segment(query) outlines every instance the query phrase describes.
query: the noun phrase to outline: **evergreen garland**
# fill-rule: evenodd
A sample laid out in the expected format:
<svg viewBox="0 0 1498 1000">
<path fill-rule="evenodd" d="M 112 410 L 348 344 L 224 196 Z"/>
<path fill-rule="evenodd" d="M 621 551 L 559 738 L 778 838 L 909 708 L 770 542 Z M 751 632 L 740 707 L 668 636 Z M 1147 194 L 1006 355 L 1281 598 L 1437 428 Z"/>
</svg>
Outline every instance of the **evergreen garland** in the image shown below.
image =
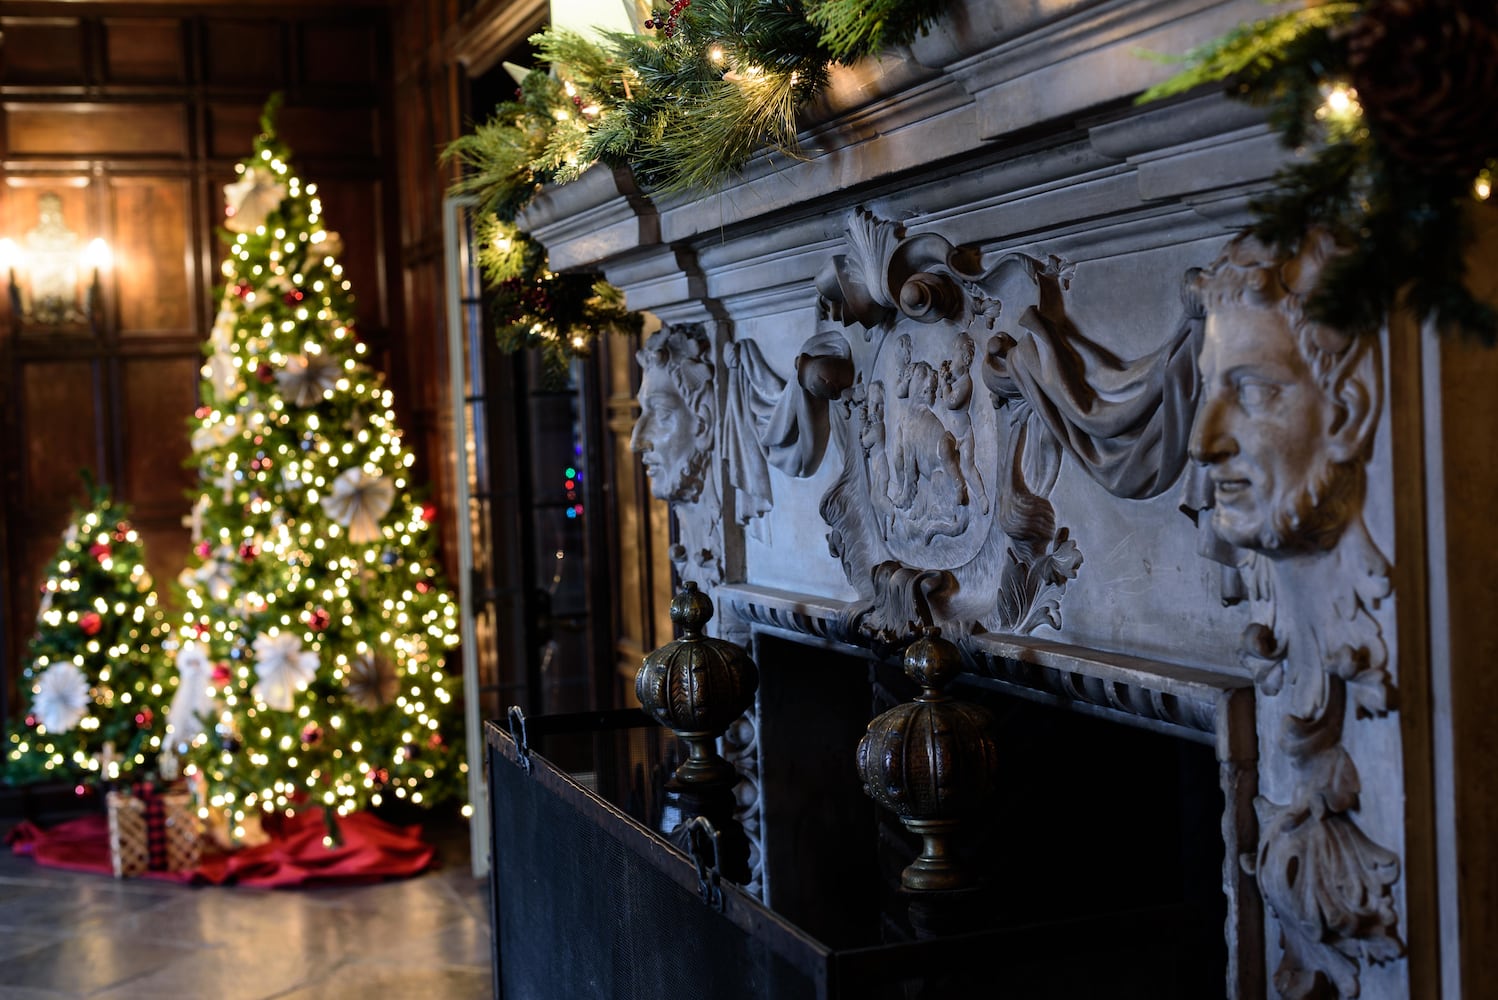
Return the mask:
<svg viewBox="0 0 1498 1000">
<path fill-rule="evenodd" d="M 1465 282 L 1472 208 L 1490 195 L 1494 165 L 1487 148 L 1493 128 L 1472 127 L 1473 119 L 1494 124 L 1491 64 L 1498 51 L 1483 50 L 1498 22 L 1493 7 L 1452 0 L 1345 0 L 1297 7 L 1237 28 L 1184 56 L 1185 70 L 1140 96 L 1143 103 L 1227 79 L 1234 97 L 1264 107 L 1286 147 L 1314 151 L 1278 172 L 1275 191 L 1254 202 L 1253 234 L 1289 253 L 1312 226 L 1329 229 L 1346 251 L 1325 270 L 1309 305 L 1318 320 L 1359 333 L 1378 330 L 1402 295 L 1419 317 L 1433 319 L 1441 330 L 1461 329 L 1491 344 L 1498 340 L 1498 311 L 1473 297 Z M 1368 68 L 1358 60 L 1372 37 L 1386 48 L 1379 54 L 1396 65 Z M 1398 102 L 1420 91 L 1423 113 L 1412 113 Z M 1454 147 L 1458 154 L 1437 160 L 1427 149 Z M 1362 74 L 1364 93 L 1352 87 Z"/>
<path fill-rule="evenodd" d="M 571 358 L 587 356 L 594 341 L 605 332 L 638 333 L 643 323 L 640 316 L 625 309 L 623 292 L 591 274 L 562 274 L 551 271 L 541 244 L 495 216 L 489 216 L 476 230 L 477 260 L 492 294 L 491 307 L 499 346 L 504 350 L 539 349 L 542 353 L 544 375 L 549 388 L 563 385 Z"/>
<path fill-rule="evenodd" d="M 609 33 L 599 42 L 564 29 L 549 29 L 531 40 L 554 74 L 534 70 L 523 78 L 516 100 L 500 105 L 487 121 L 450 144 L 442 155 L 466 170 L 451 192 L 477 195 L 480 214 L 492 217 L 477 232 L 480 264 L 493 293 L 498 340 L 503 349 L 541 348 L 553 376 L 604 332 L 638 330 L 641 320 L 625 311 L 622 292 L 593 275 L 557 275 L 549 270 L 541 245 L 508 226 L 543 185 L 570 182 L 595 163 L 627 168 L 646 189 L 658 194 L 711 192 L 764 147 L 797 157 L 798 111 L 824 88 L 830 66 L 913 40 L 942 14 L 937 0 L 881 0 L 872 4 L 841 0 L 677 0 L 645 23 L 653 35 Z"/>
</svg>

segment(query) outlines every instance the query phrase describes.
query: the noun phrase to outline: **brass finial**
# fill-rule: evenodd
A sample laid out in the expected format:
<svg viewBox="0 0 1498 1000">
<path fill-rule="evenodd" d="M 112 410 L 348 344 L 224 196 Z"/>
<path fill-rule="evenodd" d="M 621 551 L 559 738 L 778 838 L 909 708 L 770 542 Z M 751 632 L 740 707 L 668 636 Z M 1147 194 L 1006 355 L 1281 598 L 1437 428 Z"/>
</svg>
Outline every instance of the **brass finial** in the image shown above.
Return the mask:
<svg viewBox="0 0 1498 1000">
<path fill-rule="evenodd" d="M 939 629 L 928 627 L 904 654 L 904 672 L 923 689 L 914 701 L 898 705 L 872 720 L 858 746 L 857 763 L 866 794 L 898 816 L 905 827 L 924 840 L 920 856 L 901 873 L 901 885 L 910 890 L 949 890 L 967 888 L 972 878 L 955 857 L 952 841 L 963 819 L 992 791 L 997 770 L 997 746 L 992 736 L 993 718 L 985 709 L 952 698 L 942 689 L 961 673 L 961 657 L 956 645 L 940 637 Z"/>
<path fill-rule="evenodd" d="M 752 705 L 758 682 L 758 670 L 743 648 L 731 642 L 701 634 L 713 613 L 712 601 L 690 580 L 671 602 L 670 616 L 683 630 L 683 635 L 647 655 L 636 677 L 636 694 L 644 711 L 677 734 L 688 747 L 689 756 L 677 770 L 674 779 L 687 787 L 737 783 L 736 771 L 716 751 L 716 740 Z"/>
</svg>

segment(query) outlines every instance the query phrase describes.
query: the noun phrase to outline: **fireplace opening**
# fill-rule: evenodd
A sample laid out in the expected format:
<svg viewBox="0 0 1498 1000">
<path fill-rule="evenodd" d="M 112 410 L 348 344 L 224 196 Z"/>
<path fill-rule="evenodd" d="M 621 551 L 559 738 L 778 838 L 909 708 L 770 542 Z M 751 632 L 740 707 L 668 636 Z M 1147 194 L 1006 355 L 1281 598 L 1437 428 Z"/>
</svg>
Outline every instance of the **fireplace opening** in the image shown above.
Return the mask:
<svg viewBox="0 0 1498 1000">
<path fill-rule="evenodd" d="M 764 877 L 770 906 L 829 945 L 847 947 L 998 928 L 1040 926 L 1033 960 L 985 969 L 981 954 L 953 964 L 947 987 L 954 997 L 985 983 L 1029 1000 L 1084 997 L 1201 1000 L 1224 995 L 1227 970 L 1226 900 L 1222 890 L 1222 796 L 1212 747 L 1014 697 L 986 679 L 969 675 L 950 692 L 993 712 L 999 751 L 999 783 L 985 810 L 970 819 L 962 839 L 962 855 L 979 878 L 976 890 L 929 907 L 898 890 L 899 871 L 916 856 L 919 841 L 863 794 L 855 766 L 856 747 L 871 717 L 917 693 L 894 662 L 884 662 L 762 634 L 755 647 L 761 674 L 759 750 Z"/>
</svg>

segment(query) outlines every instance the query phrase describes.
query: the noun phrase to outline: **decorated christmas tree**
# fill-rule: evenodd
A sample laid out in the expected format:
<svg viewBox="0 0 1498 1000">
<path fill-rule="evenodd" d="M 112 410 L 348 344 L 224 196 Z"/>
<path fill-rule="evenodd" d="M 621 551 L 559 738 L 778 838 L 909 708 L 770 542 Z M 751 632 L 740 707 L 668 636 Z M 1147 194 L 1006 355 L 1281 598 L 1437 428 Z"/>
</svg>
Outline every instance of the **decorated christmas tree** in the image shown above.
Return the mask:
<svg viewBox="0 0 1498 1000">
<path fill-rule="evenodd" d="M 327 228 L 315 185 L 298 178 L 274 132 L 274 99 L 251 157 L 237 165 L 238 179 L 225 188 L 228 256 L 222 266 L 224 289 L 209 344 L 191 442 L 202 488 L 193 510 L 194 561 L 182 576 L 184 614 L 177 663 L 185 687 L 202 694 L 173 718 L 172 743 L 206 779 L 208 800 L 239 825 L 258 813 L 318 806 L 340 815 L 390 798 L 429 804 L 461 788 L 459 674 L 446 670 L 444 653 L 457 642 L 457 608 L 433 564 L 432 508 L 417 501 L 408 474 L 415 457 L 403 447 L 389 392 L 363 359 L 367 350 L 355 332 L 350 285 L 338 260 L 339 238 Z"/>
<path fill-rule="evenodd" d="M 145 566 L 142 541 L 128 521 L 126 508 L 111 501 L 104 488 L 91 487 L 90 508 L 78 511 L 63 534 L 60 548 L 46 569 L 36 627 L 22 666 L 20 691 L 27 713 L 10 734 L 4 777 L 13 784 L 51 778 L 87 782 L 117 780 L 154 764 L 164 725 L 162 708 L 172 692 L 162 646 L 169 629 Z"/>
</svg>

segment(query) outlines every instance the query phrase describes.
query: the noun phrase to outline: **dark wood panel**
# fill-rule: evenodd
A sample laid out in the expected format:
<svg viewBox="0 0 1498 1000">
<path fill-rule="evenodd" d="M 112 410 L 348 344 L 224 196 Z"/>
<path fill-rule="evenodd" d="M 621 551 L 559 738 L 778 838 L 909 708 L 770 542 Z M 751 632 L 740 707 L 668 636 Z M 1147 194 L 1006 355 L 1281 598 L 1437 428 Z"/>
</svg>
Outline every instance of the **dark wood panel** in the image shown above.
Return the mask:
<svg viewBox="0 0 1498 1000">
<path fill-rule="evenodd" d="M 373 108 L 288 107 L 282 110 L 278 124 L 279 135 L 291 150 L 293 165 L 299 169 L 310 159 L 320 158 L 356 160 L 365 165 L 379 151 L 377 114 Z M 208 139 L 210 154 L 215 159 L 238 159 L 252 152 L 254 138 L 258 134 L 261 104 L 217 104 L 209 110 Z"/>
<path fill-rule="evenodd" d="M 301 76 L 305 83 L 322 86 L 356 86 L 373 84 L 377 80 L 376 61 L 376 35 L 372 23 L 316 21 L 300 25 Z"/>
<path fill-rule="evenodd" d="M 102 470 L 104 450 L 99 437 L 98 361 L 27 362 L 21 373 L 20 430 L 25 458 L 21 503 L 29 514 L 64 509 L 83 492 L 79 472 L 87 470 L 98 476 Z"/>
<path fill-rule="evenodd" d="M 11 102 L 4 105 L 10 153 L 22 155 L 158 155 L 181 157 L 189 154 L 186 109 L 182 104 L 34 104 Z"/>
<path fill-rule="evenodd" d="M 196 405 L 196 390 L 201 360 L 199 356 L 132 358 L 121 362 L 121 407 L 120 430 L 122 437 L 121 493 L 137 506 L 163 516 L 183 516 L 189 511 L 183 492 L 193 486 L 193 474 L 182 466 L 190 451 L 186 422 Z"/>
<path fill-rule="evenodd" d="M 301 164 L 314 157 L 359 159 L 366 162 L 379 152 L 377 115 L 373 108 L 352 107 L 343 109 L 288 107 L 282 113 L 279 125 L 281 136 Z"/>
<path fill-rule="evenodd" d="M 340 179 L 323 179 L 303 173 L 305 180 L 317 184 L 317 192 L 322 202 L 325 225 L 341 237 L 344 249 L 340 258 L 355 301 L 357 323 L 371 333 L 387 325 L 382 282 L 381 186 L 378 182 Z"/>
<path fill-rule="evenodd" d="M 176 83 L 187 79 L 186 54 L 183 29 L 179 20 L 164 18 L 129 18 L 104 20 L 106 78 L 113 83 Z"/>
<path fill-rule="evenodd" d="M 0 18 L 0 31 L 4 35 L 3 56 L 0 60 L 0 80 L 7 84 L 82 84 L 86 82 L 86 48 L 81 21 L 75 18 Z"/>
<path fill-rule="evenodd" d="M 195 328 L 199 293 L 190 254 L 190 182 L 182 178 L 112 178 L 111 193 L 116 250 L 115 282 L 121 335 L 161 332 L 176 333 Z"/>
<path fill-rule="evenodd" d="M 281 22 L 273 20 L 216 19 L 206 23 L 204 30 L 203 74 L 206 80 L 213 84 L 264 85 L 268 90 L 283 85 L 285 69 Z"/>
</svg>

